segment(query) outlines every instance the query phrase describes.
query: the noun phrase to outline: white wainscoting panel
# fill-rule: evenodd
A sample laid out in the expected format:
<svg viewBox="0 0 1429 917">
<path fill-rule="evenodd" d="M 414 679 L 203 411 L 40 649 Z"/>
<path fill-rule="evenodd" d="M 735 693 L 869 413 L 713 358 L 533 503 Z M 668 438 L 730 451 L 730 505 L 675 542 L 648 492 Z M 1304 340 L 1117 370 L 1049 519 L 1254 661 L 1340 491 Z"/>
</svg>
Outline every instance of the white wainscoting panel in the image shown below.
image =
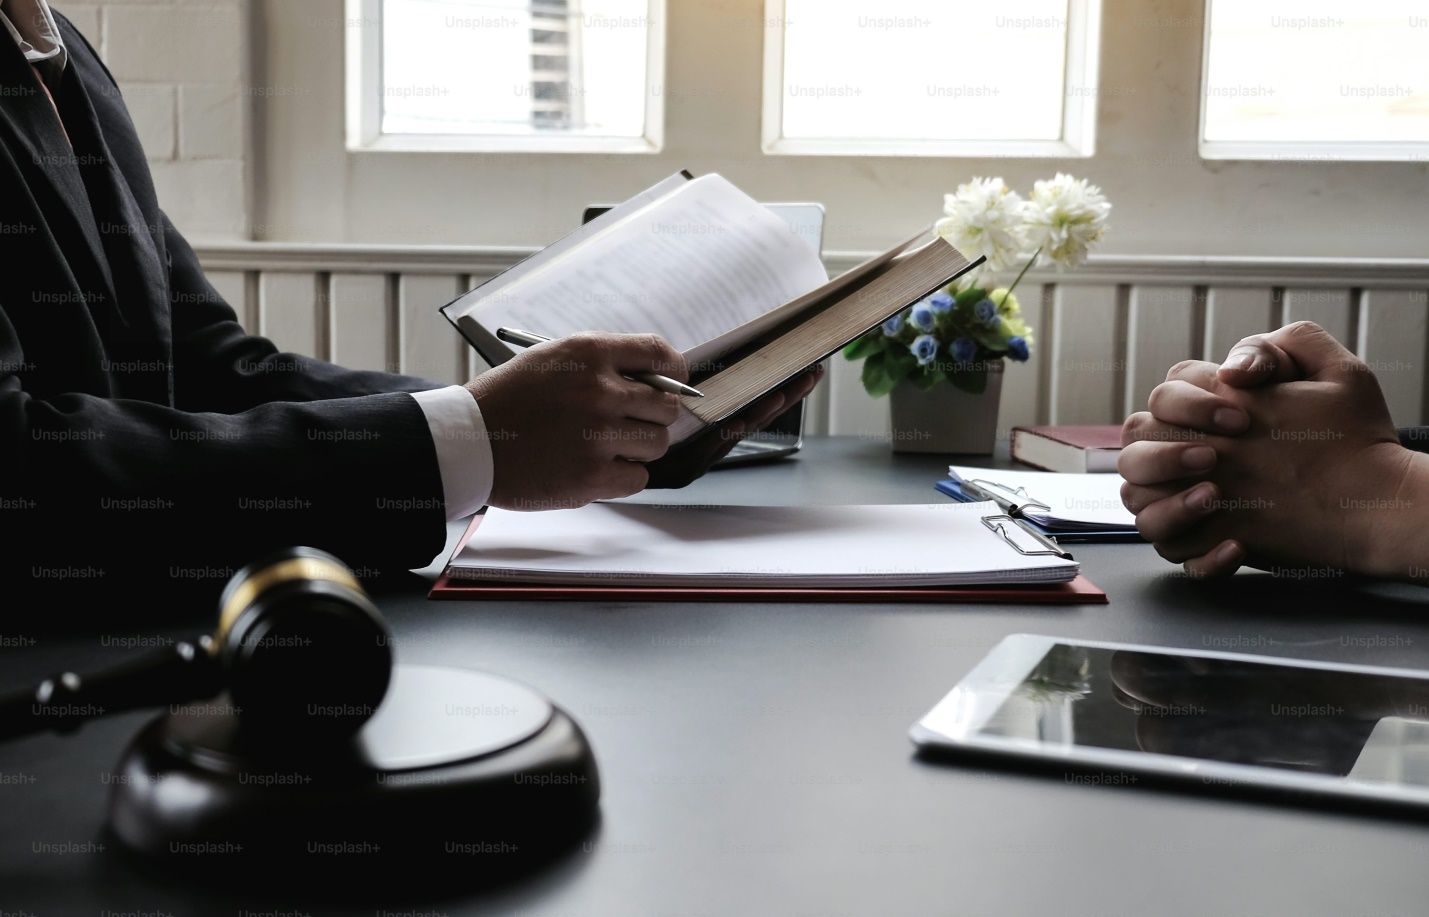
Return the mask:
<svg viewBox="0 0 1429 917">
<path fill-rule="evenodd" d="M 449 274 L 402 274 L 398 283 L 399 323 L 400 344 L 399 355 L 399 372 L 440 382 L 460 384 L 470 380 L 466 374 L 467 344 L 438 310 L 461 293 L 462 276 Z"/>
<path fill-rule="evenodd" d="M 1273 289 L 1269 287 L 1225 287 L 1213 286 L 1207 293 L 1204 340 L 1202 353 L 1205 360 L 1220 363 L 1239 340 L 1251 335 L 1265 332 L 1277 327 L 1273 315 Z"/>
<path fill-rule="evenodd" d="M 1013 425 L 1035 423 L 1116 423 L 1145 406 L 1147 396 L 1172 364 L 1189 357 L 1219 361 L 1240 338 L 1300 319 L 1315 320 L 1364 358 L 1377 373 L 1397 423 L 1408 425 L 1426 421 L 1426 359 L 1429 355 L 1429 259 L 1357 260 L 1098 256 L 1073 272 L 1031 271 L 1017 292 L 1037 342 L 1029 364 L 1009 364 L 1004 380 L 999 432 L 1004 437 Z M 443 382 L 463 382 L 487 368 L 436 310 L 461 292 L 519 261 L 529 250 L 504 248 L 227 243 L 197 247 L 210 279 L 248 329 L 272 337 L 281 348 L 358 367 L 407 372 Z M 825 382 L 808 406 L 809 432 L 887 437 L 889 427 L 887 399 L 869 399 L 858 380 L 859 366 L 834 355 Z M 825 257 L 832 277 L 864 260 L 862 253 L 835 253 Z"/>
<path fill-rule="evenodd" d="M 1359 319 L 1359 354 L 1378 378 L 1394 421 L 1400 426 L 1421 424 L 1425 415 L 1424 406 L 1426 334 L 1429 329 L 1429 307 L 1423 290 L 1368 290 L 1363 294 Z"/>
<path fill-rule="evenodd" d="M 338 272 L 330 275 L 328 284 L 330 360 L 340 365 L 358 369 L 384 371 L 396 371 L 392 337 L 395 330 L 394 304 L 390 300 L 389 276 L 381 273 L 373 274 Z"/>
<path fill-rule="evenodd" d="M 260 275 L 259 285 L 258 333 L 272 340 L 281 351 L 319 358 L 326 357 L 321 309 L 322 305 L 317 274 L 309 272 L 265 272 Z"/>
<path fill-rule="evenodd" d="M 1118 286 L 1110 284 L 1056 285 L 1052 297 L 1050 322 L 1043 320 L 1051 329 L 1050 341 L 1041 341 L 1041 347 L 1050 348 L 1051 364 L 1050 411 L 1049 422 L 1055 424 L 1108 423 L 1120 411 L 1119 394 L 1122 390 L 1125 365 L 1118 329 Z"/>
<path fill-rule="evenodd" d="M 1121 413 L 1125 415 L 1146 410 L 1150 391 L 1165 380 L 1169 368 L 1196 353 L 1195 331 L 1198 307 L 1196 287 L 1186 285 L 1162 286 L 1139 284 L 1131 288 L 1128 302 L 1126 381 Z"/>
</svg>

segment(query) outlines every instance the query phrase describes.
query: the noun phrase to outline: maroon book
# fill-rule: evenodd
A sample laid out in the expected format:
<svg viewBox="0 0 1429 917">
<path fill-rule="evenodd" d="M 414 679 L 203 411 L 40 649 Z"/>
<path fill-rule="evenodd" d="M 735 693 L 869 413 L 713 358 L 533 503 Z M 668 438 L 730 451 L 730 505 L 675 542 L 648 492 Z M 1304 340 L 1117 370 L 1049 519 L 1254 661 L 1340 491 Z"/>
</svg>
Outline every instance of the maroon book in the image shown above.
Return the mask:
<svg viewBox="0 0 1429 917">
<path fill-rule="evenodd" d="M 1114 472 L 1121 447 L 1121 425 L 1045 425 L 1013 427 L 1011 451 L 1015 460 L 1043 470 L 1068 473 Z"/>
</svg>

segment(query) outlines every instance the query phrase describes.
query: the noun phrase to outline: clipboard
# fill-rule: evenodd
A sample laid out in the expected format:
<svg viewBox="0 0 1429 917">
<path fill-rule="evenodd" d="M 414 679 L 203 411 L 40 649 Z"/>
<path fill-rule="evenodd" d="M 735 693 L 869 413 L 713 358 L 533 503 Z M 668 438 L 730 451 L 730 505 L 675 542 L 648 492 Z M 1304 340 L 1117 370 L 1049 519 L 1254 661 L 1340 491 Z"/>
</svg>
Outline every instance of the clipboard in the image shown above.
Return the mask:
<svg viewBox="0 0 1429 917">
<path fill-rule="evenodd" d="M 684 602 L 698 603 L 759 602 L 844 603 L 882 604 L 891 603 L 956 604 L 1108 604 L 1106 593 L 1081 574 L 1067 583 L 944 587 L 813 589 L 809 588 L 679 588 L 612 586 L 539 586 L 452 579 L 443 573 L 428 592 L 428 599 L 491 601 Z"/>
<path fill-rule="evenodd" d="M 1108 604 L 1107 594 L 1082 574 L 1064 583 L 911 587 L 784 588 L 731 586 L 723 587 L 604 586 L 596 585 L 568 586 L 512 584 L 507 582 L 459 579 L 448 576 L 445 569 L 428 591 L 429 600 L 641 602 L 745 602 L 981 604 Z M 480 527 L 484 511 L 473 516 L 451 553 L 454 558 Z M 1008 537 L 989 524 L 990 515 L 982 523 L 1004 539 Z M 1027 552 L 1014 543 L 1021 553 Z"/>
</svg>

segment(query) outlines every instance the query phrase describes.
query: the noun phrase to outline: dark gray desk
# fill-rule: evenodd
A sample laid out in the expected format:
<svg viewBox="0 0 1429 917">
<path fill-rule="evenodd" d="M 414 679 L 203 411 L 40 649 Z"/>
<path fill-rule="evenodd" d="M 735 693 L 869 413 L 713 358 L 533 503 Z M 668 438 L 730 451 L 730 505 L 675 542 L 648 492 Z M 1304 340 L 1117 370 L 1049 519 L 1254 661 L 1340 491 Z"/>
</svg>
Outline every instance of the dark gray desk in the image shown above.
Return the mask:
<svg viewBox="0 0 1429 917">
<path fill-rule="evenodd" d="M 905 730 L 1004 635 L 1018 631 L 1405 666 L 1429 663 L 1429 606 L 1409 587 L 1350 592 L 1244 576 L 1231 588 L 1208 592 L 1180 578 L 1146 546 L 1081 546 L 1085 573 L 1112 596 L 1110 606 L 1051 607 L 787 605 L 474 604 L 425 601 L 417 580 L 380 598 L 408 661 L 490 669 L 537 685 L 578 717 L 595 746 L 604 778 L 603 824 L 588 843 L 550 870 L 493 894 L 432 899 L 420 891 L 361 910 L 537 917 L 905 915 L 1405 915 L 1429 913 L 1429 825 L 1129 787 L 1076 786 L 1063 778 L 928 764 L 914 758 Z M 43 844 L 90 842 L 99 830 L 107 770 L 143 715 L 90 725 L 77 739 L 35 738 L 0 750 L 0 913 L 60 914 L 339 913 L 316 892 L 306 901 L 277 901 L 247 893 L 237 879 L 230 897 L 197 894 L 135 875 L 109 852 L 46 853 Z M 797 459 L 772 466 L 715 472 L 685 491 L 654 496 L 688 502 L 931 502 L 946 458 L 890 456 L 885 442 L 816 439 Z M 0 679 L 12 686 L 66 665 L 113 660 L 90 633 L 0 652 Z"/>
</svg>

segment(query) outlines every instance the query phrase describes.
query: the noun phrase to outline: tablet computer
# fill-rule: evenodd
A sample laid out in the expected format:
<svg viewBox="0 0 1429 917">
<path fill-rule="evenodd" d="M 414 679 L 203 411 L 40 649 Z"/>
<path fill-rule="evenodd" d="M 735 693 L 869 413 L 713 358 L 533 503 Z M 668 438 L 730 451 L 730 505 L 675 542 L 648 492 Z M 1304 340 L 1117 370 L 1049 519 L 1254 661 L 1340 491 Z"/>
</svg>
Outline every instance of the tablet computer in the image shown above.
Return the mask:
<svg viewBox="0 0 1429 917">
<path fill-rule="evenodd" d="M 1262 790 L 1335 800 L 1387 803 L 1429 815 L 1429 673 L 1410 669 L 1378 668 L 1211 651 L 1072 640 L 1064 638 L 1021 634 L 1008 637 L 910 729 L 913 742 L 925 750 L 993 756 L 1052 766 L 1087 782 L 1137 784 L 1139 775 L 1171 779 L 1212 789 Z"/>
</svg>

